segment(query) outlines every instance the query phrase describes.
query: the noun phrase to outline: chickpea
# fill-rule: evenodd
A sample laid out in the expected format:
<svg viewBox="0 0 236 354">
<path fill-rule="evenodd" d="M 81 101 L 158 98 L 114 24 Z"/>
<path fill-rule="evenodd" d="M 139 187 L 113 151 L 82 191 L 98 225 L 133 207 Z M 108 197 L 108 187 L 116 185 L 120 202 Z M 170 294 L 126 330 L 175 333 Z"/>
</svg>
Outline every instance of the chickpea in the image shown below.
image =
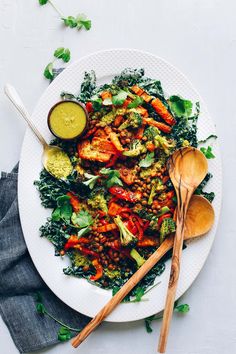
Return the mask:
<svg viewBox="0 0 236 354">
<path fill-rule="evenodd" d="M 60 256 L 64 256 L 65 255 L 65 251 L 63 250 L 60 251 Z"/>
<path fill-rule="evenodd" d="M 142 140 L 146 142 L 148 139 L 145 135 L 142 139 Z"/>
<path fill-rule="evenodd" d="M 85 272 L 89 270 L 89 265 L 85 265 L 83 268 L 84 273 Z"/>
<path fill-rule="evenodd" d="M 101 244 L 98 248 L 98 249 L 99 254 L 102 250 L 103 252 L 103 246 Z"/>
<path fill-rule="evenodd" d="M 143 205 L 147 205 L 147 200 L 142 200 L 141 203 Z"/>
<path fill-rule="evenodd" d="M 125 140 L 126 144 L 128 144 L 132 141 L 131 140 L 130 138 L 126 138 Z"/>
<path fill-rule="evenodd" d="M 156 209 L 153 209 L 153 213 L 156 214 L 158 213 Z"/>
<path fill-rule="evenodd" d="M 109 270 L 113 270 L 113 265 L 111 264 L 109 264 L 108 267 Z"/>
<path fill-rule="evenodd" d="M 121 137 L 125 137 L 126 135 L 126 134 L 124 130 L 123 129 L 120 133 L 120 134 Z"/>
<path fill-rule="evenodd" d="M 147 183 L 149 184 L 151 182 L 151 178 L 149 176 L 146 180 Z"/>
<path fill-rule="evenodd" d="M 99 242 L 99 237 L 96 236 L 94 239 L 96 242 Z"/>
<path fill-rule="evenodd" d="M 142 194 L 144 195 L 142 196 L 147 198 L 148 196 L 149 195 L 145 192 Z"/>
</svg>

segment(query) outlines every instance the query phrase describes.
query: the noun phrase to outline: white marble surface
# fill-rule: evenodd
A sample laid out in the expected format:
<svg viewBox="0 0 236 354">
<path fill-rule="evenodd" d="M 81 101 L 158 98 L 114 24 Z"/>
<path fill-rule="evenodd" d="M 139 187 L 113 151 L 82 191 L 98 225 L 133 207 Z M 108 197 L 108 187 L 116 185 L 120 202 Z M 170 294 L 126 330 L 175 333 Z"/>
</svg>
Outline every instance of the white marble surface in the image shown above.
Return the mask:
<svg viewBox="0 0 236 354">
<path fill-rule="evenodd" d="M 181 69 L 193 83 L 205 100 L 210 112 L 216 123 L 222 151 L 224 174 L 224 195 L 221 219 L 214 245 L 204 268 L 197 279 L 181 300 L 190 304 L 192 310 L 184 317 L 175 315 L 172 325 L 167 354 L 236 354 L 236 286 L 235 279 L 236 259 L 235 255 L 236 243 L 234 219 L 234 200 L 236 180 L 236 144 L 235 133 L 236 129 L 235 102 L 236 73 L 235 69 L 236 55 L 236 26 L 235 22 L 236 4 L 235 0 L 153 0 L 145 1 L 137 0 L 121 1 L 101 0 L 85 0 L 55 1 L 68 16 L 82 11 L 90 16 L 93 22 L 93 28 L 89 33 L 63 28 L 55 13 L 49 6 L 40 9 L 36 0 L 0 0 L 0 41 L 1 45 L 0 66 L 0 170 L 10 171 L 19 158 L 25 125 L 19 118 L 3 94 L 2 89 L 5 82 L 10 82 L 16 86 L 31 110 L 48 84 L 42 75 L 44 66 L 50 61 L 54 49 L 60 46 L 65 46 L 71 49 L 73 60 L 97 50 L 113 47 L 130 47 L 149 51 L 165 58 Z M 77 350 L 82 354 L 104 353 L 115 354 L 123 353 L 150 354 L 155 353 L 160 324 L 155 322 L 153 334 L 146 334 L 142 320 L 134 323 L 118 324 L 104 324 Z M 3 322 L 0 321 L 1 354 L 13 354 L 17 351 Z M 67 354 L 76 352 L 67 343 L 46 350 L 40 353 L 59 353 Z"/>
</svg>

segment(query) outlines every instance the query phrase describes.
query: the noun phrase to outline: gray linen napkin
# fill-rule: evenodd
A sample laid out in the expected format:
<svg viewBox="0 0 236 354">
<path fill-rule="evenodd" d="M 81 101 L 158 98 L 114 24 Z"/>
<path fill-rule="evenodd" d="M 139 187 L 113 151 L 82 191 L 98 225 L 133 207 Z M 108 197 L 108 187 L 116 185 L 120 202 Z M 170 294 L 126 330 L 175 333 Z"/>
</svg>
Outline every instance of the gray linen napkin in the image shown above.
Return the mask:
<svg viewBox="0 0 236 354">
<path fill-rule="evenodd" d="M 41 349 L 53 344 L 58 343 L 57 333 L 60 326 L 51 319 L 46 316 L 41 316 L 36 312 L 35 301 L 35 294 L 37 291 L 41 293 L 46 309 L 58 319 L 74 328 L 81 328 L 88 322 L 89 318 L 82 315 L 73 310 L 62 302 L 48 289 L 46 285 L 40 277 L 28 253 L 21 228 L 18 210 L 17 195 L 17 167 L 10 173 L 2 173 L 0 181 L 0 312 L 20 353 L 24 353 Z"/>
<path fill-rule="evenodd" d="M 59 342 L 57 338 L 57 333 L 60 326 L 51 319 L 46 316 L 41 316 L 36 312 L 35 299 L 36 292 L 40 292 L 42 296 L 45 307 L 54 317 L 73 328 L 82 328 L 89 322 L 89 318 L 73 310 L 62 302 L 53 294 L 40 277 L 30 257 L 24 240 L 19 217 L 17 197 L 17 189 L 18 167 L 17 165 L 11 173 L 2 172 L 0 180 L 0 313 L 9 330 L 13 340 L 21 354 L 42 349 L 48 346 Z M 64 69 L 60 68 L 54 70 L 54 78 Z"/>
</svg>

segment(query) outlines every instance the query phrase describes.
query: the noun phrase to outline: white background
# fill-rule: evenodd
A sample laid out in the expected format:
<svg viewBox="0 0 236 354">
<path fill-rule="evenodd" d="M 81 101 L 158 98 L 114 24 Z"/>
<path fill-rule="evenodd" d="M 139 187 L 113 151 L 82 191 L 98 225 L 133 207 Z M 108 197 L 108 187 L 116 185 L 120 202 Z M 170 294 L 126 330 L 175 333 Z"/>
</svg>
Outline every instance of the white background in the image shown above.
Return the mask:
<svg viewBox="0 0 236 354">
<path fill-rule="evenodd" d="M 79 33 L 74 29 L 63 28 L 56 14 L 50 6 L 38 7 L 38 0 L 0 0 L 0 43 L 1 47 L 0 64 L 0 170 L 10 171 L 19 158 L 25 126 L 4 96 L 2 89 L 5 82 L 11 82 L 20 92 L 27 106 L 32 109 L 48 84 L 42 75 L 45 65 L 51 60 L 54 49 L 60 46 L 70 47 L 73 61 L 96 50 L 118 47 L 136 48 L 148 51 L 161 56 L 175 65 L 186 74 L 205 100 L 216 124 L 222 152 L 224 177 L 222 213 L 215 243 L 204 268 L 195 282 L 181 300 L 190 304 L 191 310 L 185 317 L 175 315 L 172 324 L 167 354 L 236 354 L 236 287 L 235 280 L 236 260 L 235 253 L 236 245 L 234 200 L 236 180 L 236 138 L 235 95 L 236 85 L 236 26 L 235 22 L 236 4 L 235 0 L 149 0 L 145 1 L 137 0 L 66 0 L 54 0 L 66 15 L 75 15 L 80 12 L 86 13 L 92 20 L 93 28 L 88 32 L 83 31 Z M 106 353 L 113 354 L 145 354 L 154 354 L 156 349 L 160 323 L 153 324 L 153 334 L 147 334 L 142 321 L 123 324 L 103 324 L 77 351 L 82 354 Z M 1 354 L 15 354 L 17 351 L 2 320 L 0 326 Z M 76 352 L 67 342 L 39 353 L 60 353 L 67 354 Z"/>
</svg>

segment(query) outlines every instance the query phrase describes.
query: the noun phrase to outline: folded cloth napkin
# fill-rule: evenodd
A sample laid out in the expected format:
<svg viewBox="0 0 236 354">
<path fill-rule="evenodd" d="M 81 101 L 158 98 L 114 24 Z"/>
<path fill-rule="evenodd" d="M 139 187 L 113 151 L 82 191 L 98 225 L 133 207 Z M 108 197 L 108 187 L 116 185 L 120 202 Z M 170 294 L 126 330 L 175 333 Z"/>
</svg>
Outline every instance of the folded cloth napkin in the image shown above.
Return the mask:
<svg viewBox="0 0 236 354">
<path fill-rule="evenodd" d="M 17 188 L 18 166 L 10 173 L 2 173 L 0 181 L 0 313 L 10 332 L 13 340 L 20 353 L 25 353 L 42 349 L 53 344 L 58 343 L 57 333 L 60 326 L 47 316 L 41 316 L 36 310 L 35 295 L 38 291 L 42 295 L 43 303 L 47 311 L 62 322 L 74 328 L 83 328 L 89 320 L 89 318 L 76 312 L 59 300 L 48 288 L 39 275 L 29 255 L 24 239 L 19 218 L 17 198 Z"/>
</svg>

